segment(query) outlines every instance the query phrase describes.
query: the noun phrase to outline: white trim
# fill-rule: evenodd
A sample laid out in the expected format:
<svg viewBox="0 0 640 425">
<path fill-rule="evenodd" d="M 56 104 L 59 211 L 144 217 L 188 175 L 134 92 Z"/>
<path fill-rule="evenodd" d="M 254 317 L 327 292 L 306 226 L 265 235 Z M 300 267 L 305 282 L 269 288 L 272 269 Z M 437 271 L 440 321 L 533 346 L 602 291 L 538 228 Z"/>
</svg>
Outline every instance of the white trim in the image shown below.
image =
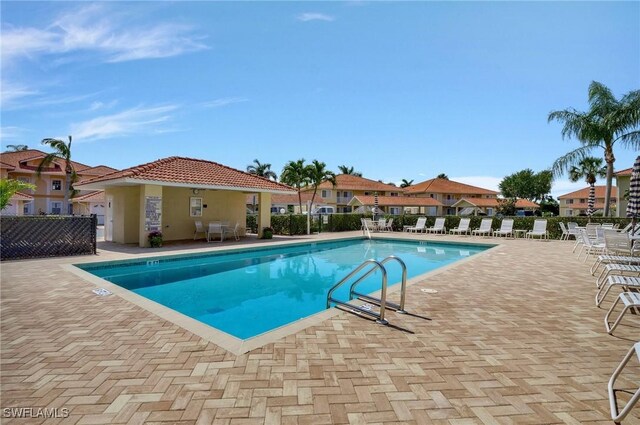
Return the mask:
<svg viewBox="0 0 640 425">
<path fill-rule="evenodd" d="M 206 185 L 191 183 L 184 183 L 136 179 L 132 178 L 121 178 L 116 179 L 92 183 L 74 185 L 75 188 L 81 190 L 103 190 L 107 187 L 111 186 L 128 185 L 155 185 L 173 187 L 180 187 L 196 189 L 224 190 L 231 191 L 237 191 L 249 193 L 261 193 L 284 194 L 289 195 L 298 193 L 294 190 L 271 190 L 252 187 L 219 186 L 217 185 Z"/>
</svg>

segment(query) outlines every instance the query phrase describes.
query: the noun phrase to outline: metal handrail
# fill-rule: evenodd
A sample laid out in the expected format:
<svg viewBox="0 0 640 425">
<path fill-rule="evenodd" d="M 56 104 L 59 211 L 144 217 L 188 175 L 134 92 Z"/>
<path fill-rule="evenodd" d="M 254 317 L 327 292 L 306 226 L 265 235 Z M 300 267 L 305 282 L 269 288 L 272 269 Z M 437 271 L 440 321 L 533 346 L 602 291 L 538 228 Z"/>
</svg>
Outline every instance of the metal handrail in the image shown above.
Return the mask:
<svg viewBox="0 0 640 425">
<path fill-rule="evenodd" d="M 377 322 L 383 324 L 389 324 L 384 318 L 386 302 L 387 278 L 387 273 L 385 267 L 379 262 L 374 259 L 370 259 L 365 261 L 359 266 L 333 286 L 328 292 L 326 308 L 330 308 L 332 302 L 336 304 L 343 305 L 348 307 L 357 309 L 360 312 L 377 318 Z M 380 268 L 382 275 L 381 292 L 380 309 L 379 313 L 371 312 L 360 307 L 349 304 L 339 300 L 334 299 L 332 296 L 333 292 L 357 273 L 369 265 L 373 265 L 373 269 Z M 370 270 L 367 275 L 371 273 Z"/>
<path fill-rule="evenodd" d="M 403 314 L 407 312 L 404 308 L 406 295 L 407 273 L 407 267 L 403 260 L 394 255 L 391 255 L 379 262 L 382 266 L 389 261 L 395 260 L 400 263 L 402 270 L 400 304 L 396 304 L 388 301 L 386 301 L 386 293 L 380 295 L 384 298 L 386 307 L 389 307 L 393 309 L 398 313 Z M 376 269 L 374 268 L 359 278 L 351 285 L 349 294 L 350 300 L 353 299 L 353 295 L 357 295 L 358 297 L 365 298 L 370 301 L 380 304 L 382 300 L 368 295 L 356 292 L 354 289 L 359 283 L 373 273 Z"/>
</svg>

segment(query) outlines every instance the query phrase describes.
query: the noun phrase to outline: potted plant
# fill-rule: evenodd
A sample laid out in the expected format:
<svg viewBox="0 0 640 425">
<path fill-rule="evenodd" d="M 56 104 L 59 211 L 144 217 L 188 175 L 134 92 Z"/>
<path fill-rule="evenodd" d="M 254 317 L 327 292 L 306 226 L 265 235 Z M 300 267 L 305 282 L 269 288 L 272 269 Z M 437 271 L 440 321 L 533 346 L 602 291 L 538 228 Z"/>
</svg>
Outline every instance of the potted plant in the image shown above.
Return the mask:
<svg viewBox="0 0 640 425">
<path fill-rule="evenodd" d="M 153 231 L 152 231 L 148 234 L 148 238 L 150 245 L 152 248 L 161 247 L 163 242 L 163 239 L 161 231 L 157 230 Z"/>
<path fill-rule="evenodd" d="M 265 227 L 264 229 L 263 227 L 263 232 L 262 239 L 272 239 L 273 235 L 273 229 L 270 227 Z"/>
</svg>

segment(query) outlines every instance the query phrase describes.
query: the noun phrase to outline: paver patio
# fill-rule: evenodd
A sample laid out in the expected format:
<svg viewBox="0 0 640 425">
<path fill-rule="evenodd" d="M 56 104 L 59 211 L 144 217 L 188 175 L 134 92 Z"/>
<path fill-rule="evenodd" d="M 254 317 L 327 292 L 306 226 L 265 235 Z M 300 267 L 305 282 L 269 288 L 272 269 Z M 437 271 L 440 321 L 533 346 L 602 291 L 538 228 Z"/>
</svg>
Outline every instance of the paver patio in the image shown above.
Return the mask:
<svg viewBox="0 0 640 425">
<path fill-rule="evenodd" d="M 407 288 L 407 310 L 433 319 L 429 321 L 388 312 L 390 322 L 416 332 L 412 334 L 377 325 L 346 312 L 239 357 L 117 296 L 99 297 L 90 291 L 96 287 L 62 268 L 60 264 L 126 258 L 152 251 L 126 247 L 100 251 L 99 256 L 10 262 L 1 265 L 1 407 L 68 408 L 69 418 L 49 419 L 49 423 L 94 424 L 108 423 L 261 424 L 495 424 L 611 424 L 606 388 L 609 377 L 632 343 L 640 339 L 640 319 L 629 314 L 612 337 L 604 331 L 603 316 L 613 296 L 600 309 L 594 306 L 595 285 L 587 267 L 571 253 L 572 243 L 418 235 L 420 239 L 499 242 L 501 246 L 478 257 L 433 274 Z M 640 368 L 633 366 L 619 385 L 635 391 Z M 640 424 L 640 405 L 622 423 Z M 3 423 L 38 423 L 44 420 L 3 418 Z M 437 289 L 435 294 L 422 292 L 422 288 Z M 202 244 L 179 247 L 186 251 Z"/>
</svg>

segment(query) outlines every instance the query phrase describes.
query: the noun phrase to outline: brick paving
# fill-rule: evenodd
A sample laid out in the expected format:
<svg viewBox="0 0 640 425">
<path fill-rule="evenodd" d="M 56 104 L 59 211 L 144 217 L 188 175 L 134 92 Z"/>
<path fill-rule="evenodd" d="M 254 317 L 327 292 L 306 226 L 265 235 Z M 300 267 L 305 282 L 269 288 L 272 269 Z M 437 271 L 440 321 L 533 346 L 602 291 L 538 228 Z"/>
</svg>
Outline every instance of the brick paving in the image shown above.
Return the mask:
<svg viewBox="0 0 640 425">
<path fill-rule="evenodd" d="M 388 319 L 394 324 L 412 330 L 413 334 L 377 325 L 347 312 L 243 355 L 237 356 L 117 296 L 99 297 L 90 291 L 95 287 L 58 265 L 96 260 L 95 256 L 2 263 L 1 288 L 0 385 L 1 407 L 64 408 L 70 412 L 68 418 L 48 419 L 48 423 L 81 424 L 135 424 L 139 423 L 224 424 L 603 424 L 611 424 L 606 387 L 610 375 L 632 343 L 640 339 L 640 318 L 629 314 L 612 337 L 604 332 L 603 317 L 614 296 L 595 308 L 595 283 L 586 266 L 571 253 L 572 242 L 503 240 L 500 248 L 425 278 L 407 289 L 407 310 L 432 320 L 389 312 Z M 143 250 L 106 246 L 97 259 L 131 258 Z M 637 389 L 640 367 L 631 367 L 619 385 L 631 390 Z M 482 238 L 418 236 L 435 240 L 490 241 Z M 2 423 L 41 423 L 45 420 L 3 418 Z M 640 406 L 623 423 L 640 424 Z M 424 293 L 421 288 L 437 289 L 437 294 Z"/>
</svg>

